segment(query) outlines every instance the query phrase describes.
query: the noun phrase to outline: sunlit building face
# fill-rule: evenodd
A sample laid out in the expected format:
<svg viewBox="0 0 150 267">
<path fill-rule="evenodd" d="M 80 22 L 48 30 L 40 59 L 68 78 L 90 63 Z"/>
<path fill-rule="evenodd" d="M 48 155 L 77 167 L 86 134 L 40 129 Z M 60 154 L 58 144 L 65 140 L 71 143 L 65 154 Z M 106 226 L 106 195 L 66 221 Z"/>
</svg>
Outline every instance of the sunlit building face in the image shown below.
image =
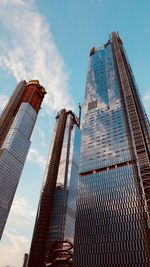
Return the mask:
<svg viewBox="0 0 150 267">
<path fill-rule="evenodd" d="M 87 78 L 85 98 L 83 106 L 83 118 L 81 140 L 80 165 L 80 173 L 78 193 L 74 253 L 74 267 L 119 266 L 150 266 L 150 261 L 148 233 L 149 216 L 148 209 L 148 202 L 146 198 L 146 191 L 141 166 L 142 159 L 138 156 L 140 155 L 138 146 L 137 137 L 142 139 L 146 148 L 144 153 L 147 158 L 149 154 L 148 143 L 148 121 L 145 115 L 143 107 L 139 99 L 137 87 L 121 41 L 118 35 L 114 32 L 111 38 L 104 46 L 92 49 L 90 54 Z M 135 119 L 131 120 L 134 113 Z M 130 109 L 134 103 L 134 109 Z M 134 131 L 136 125 L 137 133 Z M 128 101 L 130 96 L 130 104 Z"/>
</svg>

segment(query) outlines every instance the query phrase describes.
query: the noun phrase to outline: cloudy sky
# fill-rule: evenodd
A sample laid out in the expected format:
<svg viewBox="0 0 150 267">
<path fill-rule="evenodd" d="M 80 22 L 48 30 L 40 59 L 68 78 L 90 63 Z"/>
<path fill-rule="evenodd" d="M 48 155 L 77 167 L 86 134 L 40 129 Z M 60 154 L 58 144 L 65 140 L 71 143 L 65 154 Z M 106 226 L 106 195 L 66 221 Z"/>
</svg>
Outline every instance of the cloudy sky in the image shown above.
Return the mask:
<svg viewBox="0 0 150 267">
<path fill-rule="evenodd" d="M 7 264 L 13 267 L 20 267 L 23 261 L 23 257 L 24 253 L 29 251 L 30 242 L 31 238 L 44 170 L 52 133 L 55 115 L 58 110 L 64 107 L 71 108 L 77 112 L 77 107 L 79 102 L 83 102 L 89 51 L 91 47 L 100 45 L 106 42 L 110 33 L 114 30 L 119 31 L 122 38 L 142 96 L 146 110 L 150 118 L 150 77 L 149 73 L 150 67 L 150 51 L 149 47 L 150 39 L 150 20 L 149 16 L 150 4 L 148 0 L 139 1 L 139 0 L 61 0 L 0 0 L 0 101 L 0 111 L 1 111 L 18 82 L 22 79 L 39 79 L 41 84 L 46 87 L 47 93 L 37 120 L 32 137 L 32 143 L 11 210 L 0 246 L 0 267 L 6 267 Z"/>
</svg>

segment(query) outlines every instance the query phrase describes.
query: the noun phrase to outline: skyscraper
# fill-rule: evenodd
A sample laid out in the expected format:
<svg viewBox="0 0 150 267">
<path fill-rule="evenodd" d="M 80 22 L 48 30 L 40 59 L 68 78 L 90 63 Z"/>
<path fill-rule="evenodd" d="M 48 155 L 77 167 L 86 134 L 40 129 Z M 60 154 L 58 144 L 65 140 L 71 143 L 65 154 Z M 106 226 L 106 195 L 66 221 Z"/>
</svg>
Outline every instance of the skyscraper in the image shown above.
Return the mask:
<svg viewBox="0 0 150 267">
<path fill-rule="evenodd" d="M 21 99 L 25 90 L 27 83 L 25 80 L 22 80 L 17 86 L 9 100 L 9 101 L 5 107 L 1 115 L 0 116 L 0 148 L 3 143 L 9 130 L 12 123 L 18 110 L 21 103 Z"/>
<path fill-rule="evenodd" d="M 39 110 L 43 99 L 45 94 L 45 90 L 39 83 L 36 79 L 28 83 L 24 89 L 25 82 L 21 83 L 21 88 L 18 88 L 17 91 L 19 95 L 15 94 L 6 107 L 5 111 L 2 114 L 2 120 L 4 116 L 8 123 L 9 129 L 8 128 L 5 119 L 1 125 L 0 131 L 4 133 L 5 137 L 0 149 L 0 238 L 1 238 L 4 228 L 14 196 L 19 180 L 26 158 L 30 145 L 30 138 L 37 116 Z"/>
<path fill-rule="evenodd" d="M 76 198 L 77 184 L 79 172 L 79 156 L 80 136 L 80 132 L 77 118 L 71 111 L 67 111 L 64 109 L 56 116 L 56 123 L 46 169 L 45 174 L 44 184 L 41 195 L 32 241 L 29 258 L 28 267 L 40 267 L 45 266 L 45 257 L 50 249 L 50 255 L 49 253 L 48 262 L 50 266 L 56 266 L 65 260 L 65 264 L 67 264 L 68 254 L 70 258 L 70 252 L 66 250 L 66 245 L 68 246 L 64 241 L 69 240 L 69 247 L 74 242 L 74 231 L 76 207 Z M 65 256 L 60 258 L 60 253 L 63 253 L 63 242 L 65 246 Z M 59 258 L 57 253 L 59 247 Z"/>
<path fill-rule="evenodd" d="M 74 254 L 73 267 L 94 267 L 99 266 L 106 267 L 146 267 L 150 266 L 150 242 L 149 237 L 150 215 L 150 148 L 149 123 L 142 105 L 136 83 L 122 42 L 118 34 L 113 32 L 106 44 L 100 47 L 91 49 L 90 55 L 85 97 L 83 108 L 83 118 L 81 138 L 80 171 L 77 205 L 77 213 L 75 231 Z"/>
</svg>

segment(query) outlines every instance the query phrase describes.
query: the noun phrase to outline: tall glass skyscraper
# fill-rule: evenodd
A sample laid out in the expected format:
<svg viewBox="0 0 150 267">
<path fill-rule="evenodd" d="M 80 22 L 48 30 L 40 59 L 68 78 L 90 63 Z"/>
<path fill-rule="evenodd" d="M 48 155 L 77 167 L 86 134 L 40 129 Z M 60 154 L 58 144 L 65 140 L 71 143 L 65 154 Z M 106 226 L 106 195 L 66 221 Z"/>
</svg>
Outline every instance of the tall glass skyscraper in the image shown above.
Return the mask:
<svg viewBox="0 0 150 267">
<path fill-rule="evenodd" d="M 28 151 L 31 143 L 30 139 L 37 117 L 43 99 L 45 94 L 45 89 L 41 86 L 37 80 L 33 80 L 28 83 L 24 81 L 20 83 L 12 97 L 1 116 L 0 125 L 0 133 L 3 141 L 0 148 L 0 240 L 2 235 L 7 219 L 11 206 L 20 177 L 24 166 Z"/>
<path fill-rule="evenodd" d="M 137 86 L 128 60 L 121 40 L 118 34 L 114 32 L 106 44 L 100 47 L 91 49 L 90 54 L 85 97 L 83 108 L 83 118 L 81 140 L 80 169 L 80 173 L 77 204 L 77 212 L 75 232 L 74 253 L 74 267 L 132 267 L 146 267 L 150 266 L 150 242 L 149 237 L 150 217 L 149 218 L 150 209 L 150 129 L 148 120 L 141 102 Z"/>
<path fill-rule="evenodd" d="M 0 116 L 0 147 L 1 147 L 11 126 L 13 122 L 17 112 L 21 104 L 23 95 L 24 94 L 27 83 L 25 80 L 22 80 L 17 86 L 10 98 L 1 115 Z"/>
<path fill-rule="evenodd" d="M 28 267 L 45 267 L 46 255 L 48 255 L 46 266 L 63 266 L 68 267 L 71 263 L 70 259 L 71 253 L 70 249 L 74 240 L 75 217 L 76 213 L 77 184 L 79 176 L 79 161 L 80 139 L 80 132 L 78 120 L 72 111 L 67 111 L 64 109 L 58 113 L 50 150 L 44 178 L 44 182 L 40 199 L 34 231 L 31 246 L 29 258 Z"/>
<path fill-rule="evenodd" d="M 77 186 L 79 175 L 79 163 L 80 141 L 80 130 L 78 124 L 74 122 L 73 117 L 73 113 L 69 113 L 67 118 L 62 148 L 56 185 L 52 215 L 48 236 L 48 240 L 47 247 L 50 248 L 54 243 L 59 240 L 68 240 L 74 243 L 74 231 L 76 210 L 76 206 Z M 54 134 L 55 136 L 59 116 L 56 120 L 56 124 Z M 51 156 L 51 150 L 50 153 Z"/>
</svg>

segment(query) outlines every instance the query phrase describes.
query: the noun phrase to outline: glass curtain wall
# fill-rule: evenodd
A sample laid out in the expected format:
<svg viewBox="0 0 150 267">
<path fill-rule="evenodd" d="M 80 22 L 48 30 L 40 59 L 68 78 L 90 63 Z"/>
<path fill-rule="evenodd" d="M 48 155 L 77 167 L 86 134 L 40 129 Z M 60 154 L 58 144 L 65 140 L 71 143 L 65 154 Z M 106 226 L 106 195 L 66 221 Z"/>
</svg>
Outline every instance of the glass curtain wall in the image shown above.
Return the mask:
<svg viewBox="0 0 150 267">
<path fill-rule="evenodd" d="M 91 267 L 102 266 L 117 267 L 126 266 L 143 267 L 150 266 L 149 250 L 148 229 L 144 209 L 137 170 L 137 165 L 134 153 L 133 145 L 125 108 L 123 103 L 122 90 L 112 43 L 111 38 L 104 46 L 92 49 L 90 54 L 87 78 L 85 98 L 83 106 L 83 118 L 81 138 L 80 167 L 80 173 L 77 202 L 77 214 L 75 232 L 74 259 L 73 267 Z"/>
</svg>

